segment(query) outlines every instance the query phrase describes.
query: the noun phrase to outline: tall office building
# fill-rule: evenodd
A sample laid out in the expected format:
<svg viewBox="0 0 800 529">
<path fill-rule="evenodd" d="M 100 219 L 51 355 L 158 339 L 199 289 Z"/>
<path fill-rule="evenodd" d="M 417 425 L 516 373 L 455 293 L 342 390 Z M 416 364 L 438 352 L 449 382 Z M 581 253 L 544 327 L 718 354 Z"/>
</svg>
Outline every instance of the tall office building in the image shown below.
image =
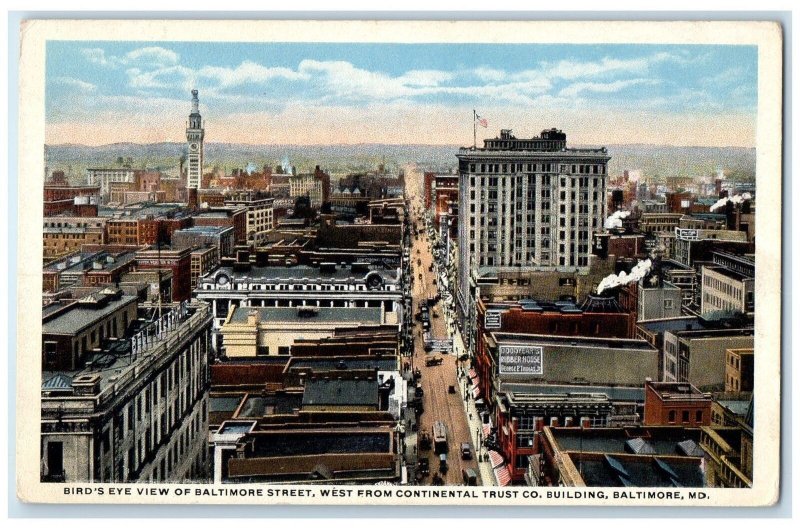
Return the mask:
<svg viewBox="0 0 800 529">
<path fill-rule="evenodd" d="M 204 131 L 202 119 L 199 110 L 199 103 L 198 92 L 196 89 L 191 91 L 192 95 L 192 110 L 189 116 L 189 120 L 186 133 L 188 147 L 187 170 L 187 189 L 200 189 L 202 184 L 204 149 Z"/>
<path fill-rule="evenodd" d="M 508 130 L 501 130 L 500 137 L 484 140 L 484 148 L 462 148 L 457 155 L 459 162 L 459 282 L 457 296 L 464 317 L 475 303 L 470 294 L 470 278 L 485 272 L 501 272 L 505 270 L 540 272 L 588 272 L 592 234 L 602 229 L 604 220 L 608 154 L 606 148 L 588 149 L 571 149 L 566 147 L 566 134 L 554 128 L 542 132 L 540 136 L 528 139 L 518 139 Z"/>
</svg>

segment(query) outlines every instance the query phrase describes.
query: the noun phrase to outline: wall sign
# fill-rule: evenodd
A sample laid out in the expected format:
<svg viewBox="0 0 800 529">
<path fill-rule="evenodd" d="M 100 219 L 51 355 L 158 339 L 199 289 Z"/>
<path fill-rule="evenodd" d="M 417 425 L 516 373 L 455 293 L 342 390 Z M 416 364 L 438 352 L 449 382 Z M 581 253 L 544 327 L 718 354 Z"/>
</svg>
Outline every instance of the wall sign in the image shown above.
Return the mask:
<svg viewBox="0 0 800 529">
<path fill-rule="evenodd" d="M 502 327 L 501 320 L 502 311 L 488 310 L 485 314 L 484 329 L 499 329 Z"/>
<path fill-rule="evenodd" d="M 499 351 L 499 374 L 520 374 L 543 375 L 543 348 L 539 346 L 500 346 Z"/>
</svg>

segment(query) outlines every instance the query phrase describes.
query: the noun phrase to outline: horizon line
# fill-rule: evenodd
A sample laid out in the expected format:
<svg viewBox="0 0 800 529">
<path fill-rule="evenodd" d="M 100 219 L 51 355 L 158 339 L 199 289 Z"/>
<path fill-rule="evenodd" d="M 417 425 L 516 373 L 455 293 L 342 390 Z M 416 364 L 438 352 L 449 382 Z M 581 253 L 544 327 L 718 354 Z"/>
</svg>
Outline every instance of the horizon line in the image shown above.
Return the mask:
<svg viewBox="0 0 800 529">
<path fill-rule="evenodd" d="M 238 145 L 254 147 L 276 146 L 289 147 L 328 147 L 333 146 L 346 147 L 369 146 L 394 146 L 441 147 L 472 148 L 468 146 L 460 146 L 448 143 L 392 143 L 370 142 L 344 143 L 256 143 L 234 142 L 203 142 L 207 145 Z M 631 142 L 633 143 L 606 143 L 602 144 L 574 143 L 573 147 L 620 146 L 672 147 L 679 148 L 702 148 L 725 149 L 741 149 L 756 150 L 756 146 L 730 145 L 712 145 L 656 143 Z M 118 145 L 128 145 L 145 146 L 171 144 L 182 145 L 185 141 L 166 141 L 145 143 L 131 141 L 127 142 L 116 142 L 100 144 L 65 143 L 48 144 L 44 142 L 44 147 L 73 147 L 96 148 L 110 147 Z"/>
</svg>

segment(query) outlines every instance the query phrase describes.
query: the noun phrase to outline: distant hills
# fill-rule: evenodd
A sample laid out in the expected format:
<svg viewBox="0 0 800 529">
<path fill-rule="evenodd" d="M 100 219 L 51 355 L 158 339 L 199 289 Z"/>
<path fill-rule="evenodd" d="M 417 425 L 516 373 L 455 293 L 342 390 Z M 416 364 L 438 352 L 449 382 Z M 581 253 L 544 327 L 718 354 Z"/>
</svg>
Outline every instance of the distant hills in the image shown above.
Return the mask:
<svg viewBox="0 0 800 529">
<path fill-rule="evenodd" d="M 333 173 L 344 173 L 376 169 L 381 162 L 390 170 L 396 170 L 409 163 L 415 163 L 426 170 L 447 171 L 456 167 L 455 154 L 460 146 L 452 145 L 394 145 L 390 144 L 292 145 L 257 145 L 222 143 L 207 143 L 205 153 L 206 167 L 220 166 L 229 172 L 235 168 L 243 168 L 251 162 L 260 167 L 267 165 L 273 168 L 283 162 L 296 167 L 299 172 L 311 172 L 316 164 Z M 608 170 L 611 175 L 621 174 L 625 170 L 639 170 L 643 176 L 658 178 L 707 176 L 721 167 L 730 178 L 738 180 L 753 180 L 755 172 L 756 151 L 752 148 L 730 147 L 691 147 L 628 144 L 624 145 L 607 145 L 611 159 Z M 67 144 L 45 146 L 45 163 L 49 170 L 64 170 L 74 180 L 82 179 L 87 167 L 116 166 L 119 158 L 132 158 L 134 168 L 146 168 L 175 171 L 187 146 L 183 143 L 166 142 L 151 144 L 121 143 L 98 146 Z"/>
</svg>

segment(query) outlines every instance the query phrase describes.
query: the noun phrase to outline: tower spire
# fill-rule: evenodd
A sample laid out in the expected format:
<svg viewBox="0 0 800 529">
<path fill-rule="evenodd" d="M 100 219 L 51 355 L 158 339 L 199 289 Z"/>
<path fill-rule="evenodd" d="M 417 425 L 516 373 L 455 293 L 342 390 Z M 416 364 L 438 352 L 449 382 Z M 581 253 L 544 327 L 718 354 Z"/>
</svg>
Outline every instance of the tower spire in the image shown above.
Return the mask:
<svg viewBox="0 0 800 529">
<path fill-rule="evenodd" d="M 192 114 L 198 114 L 199 112 L 199 105 L 198 90 L 194 88 L 191 92 L 192 96 Z"/>
</svg>

